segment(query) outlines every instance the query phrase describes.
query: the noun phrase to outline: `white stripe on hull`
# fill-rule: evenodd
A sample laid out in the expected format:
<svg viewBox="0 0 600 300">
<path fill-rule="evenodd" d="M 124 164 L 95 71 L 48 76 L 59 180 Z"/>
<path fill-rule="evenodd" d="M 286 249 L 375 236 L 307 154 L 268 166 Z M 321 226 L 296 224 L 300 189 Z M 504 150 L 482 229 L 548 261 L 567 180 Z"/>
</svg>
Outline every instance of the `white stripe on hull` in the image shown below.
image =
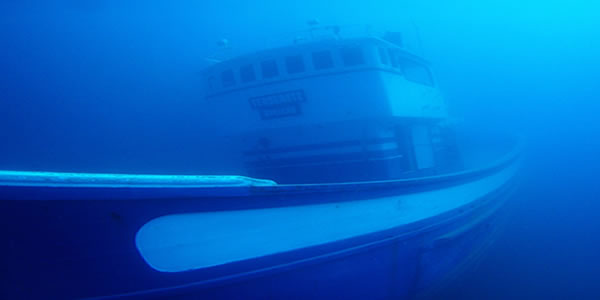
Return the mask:
<svg viewBox="0 0 600 300">
<path fill-rule="evenodd" d="M 332 242 L 389 229 L 423 220 L 465 205 L 499 189 L 513 176 L 517 166 L 511 166 L 503 171 L 475 181 L 451 187 L 411 194 L 379 198 L 367 200 L 260 209 L 182 214 L 159 217 L 145 224 L 137 233 L 136 244 L 139 251 L 148 264 L 157 270 L 167 272 L 177 272 L 220 265 Z"/>
</svg>

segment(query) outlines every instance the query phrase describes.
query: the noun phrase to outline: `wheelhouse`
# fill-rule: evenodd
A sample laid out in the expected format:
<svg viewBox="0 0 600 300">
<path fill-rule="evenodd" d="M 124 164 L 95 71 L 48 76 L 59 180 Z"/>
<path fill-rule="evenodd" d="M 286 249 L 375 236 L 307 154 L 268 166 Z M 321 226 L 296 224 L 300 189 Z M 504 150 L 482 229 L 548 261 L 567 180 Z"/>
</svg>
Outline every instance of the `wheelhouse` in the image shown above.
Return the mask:
<svg viewBox="0 0 600 300">
<path fill-rule="evenodd" d="M 250 54 L 215 65 L 207 72 L 207 98 L 213 98 L 228 92 L 243 89 L 259 87 L 264 84 L 271 84 L 288 80 L 300 79 L 313 76 L 321 76 L 338 72 L 343 72 L 367 70 L 377 70 L 401 76 L 407 81 L 429 87 L 434 87 L 435 83 L 427 62 L 394 44 L 378 38 L 367 38 L 363 39 L 323 41 L 306 45 L 297 45 Z"/>
<path fill-rule="evenodd" d="M 304 178 L 314 178 L 316 173 L 327 174 L 334 178 L 318 179 L 324 181 L 351 180 L 366 170 L 376 179 L 398 176 L 409 171 L 431 169 L 436 165 L 436 141 L 440 141 L 439 126 L 447 116 L 445 106 L 427 62 L 418 56 L 395 44 L 379 38 L 368 37 L 353 39 L 327 39 L 271 49 L 241 56 L 214 65 L 206 70 L 206 107 L 222 117 L 214 122 L 228 136 L 239 142 L 233 147 L 240 150 L 241 160 L 251 176 L 274 179 L 280 182 L 292 181 L 299 182 Z M 291 179 L 290 174 L 297 174 Z"/>
</svg>

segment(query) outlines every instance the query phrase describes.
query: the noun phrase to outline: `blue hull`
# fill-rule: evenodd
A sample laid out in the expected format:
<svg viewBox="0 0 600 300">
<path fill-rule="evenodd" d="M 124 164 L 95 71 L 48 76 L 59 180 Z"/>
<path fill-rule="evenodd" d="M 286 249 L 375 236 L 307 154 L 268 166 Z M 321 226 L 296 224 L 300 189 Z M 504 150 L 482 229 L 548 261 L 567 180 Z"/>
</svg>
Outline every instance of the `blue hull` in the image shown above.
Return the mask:
<svg viewBox="0 0 600 300">
<path fill-rule="evenodd" d="M 0 226 L 5 242 L 1 258 L 4 272 L 0 299 L 79 299 L 83 298 L 120 299 L 179 299 L 350 298 L 408 298 L 440 281 L 458 265 L 465 262 L 486 239 L 499 209 L 512 188 L 517 158 L 514 153 L 485 168 L 442 176 L 405 180 L 337 184 L 222 187 L 158 186 L 147 185 L 125 186 L 84 184 L 4 183 L 0 188 Z M 172 246 L 165 251 L 152 233 L 195 222 L 201 225 L 208 219 L 215 224 L 224 224 L 190 234 L 186 238 L 194 243 L 176 246 L 179 238 L 167 233 L 163 238 Z M 318 219 L 315 231 L 305 219 L 289 217 L 300 214 L 316 214 L 330 209 L 334 212 L 331 219 Z M 428 197 L 439 203 L 432 214 L 410 203 L 417 197 Z M 356 211 L 364 211 L 371 205 L 385 209 L 357 219 Z M 257 218 L 252 212 L 271 214 L 263 222 L 251 221 Z M 183 253 L 190 256 L 189 263 L 169 253 Z M 239 220 L 240 226 L 227 229 L 230 220 Z M 405 205 L 390 213 L 386 205 Z M 470 189 L 479 191 L 470 197 L 464 193 Z M 235 249 L 237 239 L 244 240 L 239 249 Z M 273 246 L 260 244 L 277 239 Z M 302 241 L 293 240 L 295 234 L 304 237 Z M 348 220 L 356 220 L 356 226 L 350 226 Z M 268 223 L 278 217 L 285 221 Z M 412 216 L 403 214 L 412 210 L 416 211 Z M 467 199 L 453 199 L 464 194 Z M 279 225 L 283 232 L 275 231 Z"/>
</svg>

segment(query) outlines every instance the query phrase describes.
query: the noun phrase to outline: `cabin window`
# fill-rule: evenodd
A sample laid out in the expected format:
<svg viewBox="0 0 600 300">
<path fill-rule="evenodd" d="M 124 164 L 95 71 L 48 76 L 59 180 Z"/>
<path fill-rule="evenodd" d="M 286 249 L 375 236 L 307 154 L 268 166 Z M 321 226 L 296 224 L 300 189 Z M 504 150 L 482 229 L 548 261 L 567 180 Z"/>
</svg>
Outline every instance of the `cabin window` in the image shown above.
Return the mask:
<svg viewBox="0 0 600 300">
<path fill-rule="evenodd" d="M 303 58 L 300 54 L 296 56 L 290 56 L 286 57 L 285 61 L 287 70 L 287 73 L 291 74 L 300 73 L 305 71 L 305 68 Z"/>
<path fill-rule="evenodd" d="M 210 91 L 214 91 L 216 89 L 215 82 L 215 78 L 214 76 L 210 76 L 208 79 L 207 84 L 208 88 Z"/>
<path fill-rule="evenodd" d="M 240 68 L 240 73 L 241 81 L 245 83 L 250 82 L 256 80 L 256 77 L 253 66 L 251 65 L 245 65 Z"/>
<path fill-rule="evenodd" d="M 318 51 L 320 52 L 316 52 L 312 53 L 313 67 L 314 65 L 315 70 L 320 70 L 324 69 L 331 68 L 334 66 L 333 59 L 330 51 Z"/>
<path fill-rule="evenodd" d="M 378 49 L 381 63 L 385 65 L 389 65 L 389 59 L 388 54 L 385 48 L 383 48 L 379 47 Z"/>
<path fill-rule="evenodd" d="M 397 49 L 392 49 L 391 47 L 388 51 L 390 62 L 392 66 L 392 67 L 397 68 L 399 67 L 399 54 Z"/>
<path fill-rule="evenodd" d="M 266 60 L 268 61 L 264 61 L 261 63 L 262 75 L 263 78 L 271 78 L 275 77 L 279 75 L 279 73 L 276 60 Z"/>
<path fill-rule="evenodd" d="M 406 59 L 402 59 L 400 62 L 401 67 L 404 75 L 407 80 L 424 85 L 433 86 L 433 82 L 431 74 L 427 67 L 421 64 L 411 60 Z"/>
<path fill-rule="evenodd" d="M 345 66 L 353 66 L 363 64 L 365 63 L 365 60 L 362 49 L 359 47 L 346 47 L 341 49 L 340 53 L 341 53 L 342 60 Z"/>
<path fill-rule="evenodd" d="M 223 88 L 224 87 L 230 87 L 234 85 L 235 85 L 235 79 L 234 75 L 233 70 L 226 70 L 221 73 L 221 79 Z"/>
</svg>

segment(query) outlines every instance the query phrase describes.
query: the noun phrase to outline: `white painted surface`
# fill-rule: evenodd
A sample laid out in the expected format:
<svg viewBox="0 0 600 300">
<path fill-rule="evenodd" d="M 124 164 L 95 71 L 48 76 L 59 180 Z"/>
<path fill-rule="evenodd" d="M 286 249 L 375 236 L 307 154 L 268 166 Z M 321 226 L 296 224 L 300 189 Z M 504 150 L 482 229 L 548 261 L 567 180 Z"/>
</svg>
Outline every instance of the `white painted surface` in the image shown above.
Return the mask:
<svg viewBox="0 0 600 300">
<path fill-rule="evenodd" d="M 464 205 L 481 197 L 499 188 L 513 175 L 515 167 L 511 167 L 497 174 L 465 184 L 442 189 L 412 194 L 361 201 L 319 204 L 291 207 L 171 215 L 157 218 L 144 225 L 136 234 L 136 244 L 139 251 L 148 264 L 158 271 L 175 272 L 209 267 L 322 244 L 384 230 L 425 219 Z"/>
<path fill-rule="evenodd" d="M 233 70 L 236 75 L 236 83 L 233 87 L 219 88 L 211 92 L 204 103 L 206 111 L 224 116 L 215 121 L 216 128 L 223 130 L 225 135 L 234 135 L 255 130 L 277 129 L 298 126 L 305 127 L 310 124 L 320 124 L 366 120 L 410 117 L 415 118 L 446 118 L 446 109 L 438 88 L 407 81 L 399 68 L 395 68 L 381 63 L 378 48 L 397 48 L 390 43 L 374 38 L 357 39 L 325 40 L 279 48 L 270 49 L 256 53 L 241 56 L 212 66 L 206 70 L 207 80 L 212 77 L 220 84 L 220 72 Z M 300 103 L 302 114 L 295 116 L 262 120 L 258 111 L 249 104 L 249 99 L 283 93 L 302 90 L 306 98 L 305 102 Z M 260 62 L 273 59 L 277 60 L 279 75 L 273 78 L 258 78 L 250 83 L 240 83 L 239 72 L 241 67 L 250 64 L 254 67 L 256 74 L 260 74 Z M 365 62 L 356 66 L 344 66 L 339 50 L 348 46 L 361 46 Z M 312 52 L 330 51 L 334 62 L 334 67 L 315 71 L 312 61 Z M 305 67 L 305 72 L 289 74 L 285 71 L 285 56 L 302 55 Z M 398 49 L 406 57 L 410 56 L 407 51 Z"/>
<path fill-rule="evenodd" d="M 435 165 L 432 145 L 428 127 L 424 125 L 412 125 L 411 130 L 416 163 L 418 169 L 432 168 Z"/>
</svg>

